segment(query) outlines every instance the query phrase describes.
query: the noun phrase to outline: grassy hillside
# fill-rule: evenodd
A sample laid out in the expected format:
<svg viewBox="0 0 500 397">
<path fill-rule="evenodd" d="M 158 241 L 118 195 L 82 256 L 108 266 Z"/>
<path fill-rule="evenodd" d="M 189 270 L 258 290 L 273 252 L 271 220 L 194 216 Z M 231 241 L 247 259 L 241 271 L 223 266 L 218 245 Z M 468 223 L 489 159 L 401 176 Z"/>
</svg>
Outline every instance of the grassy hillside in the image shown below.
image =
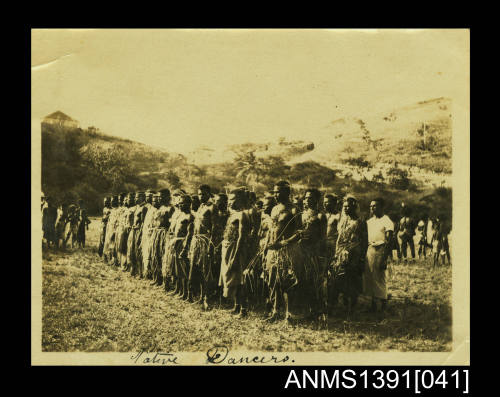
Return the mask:
<svg viewBox="0 0 500 397">
<path fill-rule="evenodd" d="M 217 191 L 226 191 L 236 186 L 247 185 L 260 195 L 269 189 L 277 179 L 290 179 L 296 195 L 309 186 L 338 193 L 354 192 L 362 198 L 362 207 L 367 207 L 370 198 L 381 195 L 389 199 L 389 210 L 397 212 L 402 200 L 412 205 L 418 213 L 443 212 L 451 219 L 451 190 L 445 190 L 444 198 L 428 186 L 412 182 L 403 169 L 393 168 L 391 176 L 372 181 L 360 180 L 341 174 L 338 169 L 340 163 L 377 165 L 387 163 L 414 165 L 433 172 L 451 172 L 451 141 L 450 100 L 439 98 L 398 109 L 386 114 L 367 117 L 363 119 L 338 119 L 321 130 L 308 134 L 308 140 L 290 141 L 282 137 L 275 142 L 232 145 L 225 148 L 194 148 L 191 153 L 181 154 L 172 153 L 128 140 L 106 135 L 95 130 L 67 129 L 42 123 L 42 188 L 45 193 L 54 196 L 57 202 L 73 202 L 80 198 L 84 199 L 91 213 L 99 214 L 102 209 L 102 199 L 106 195 L 127 191 L 181 187 L 193 193 L 199 184 L 207 183 Z"/>
<path fill-rule="evenodd" d="M 105 195 L 116 194 L 122 191 L 134 191 L 158 186 L 159 177 L 150 173 L 159 169 L 162 164 L 172 164 L 176 166 L 183 164 L 184 160 L 178 156 L 172 155 L 166 152 L 154 149 L 139 143 L 87 130 L 66 128 L 59 126 L 43 123 L 41 132 L 42 136 L 42 189 L 44 193 L 53 196 L 56 203 L 69 202 L 74 202 L 79 198 L 83 198 L 91 213 L 98 213 L 102 208 L 102 200 Z"/>
<path fill-rule="evenodd" d="M 312 131 L 309 136 L 314 143 L 315 149 L 293 160 L 299 162 L 310 160 L 314 160 L 328 166 L 345 160 L 351 157 L 363 157 L 372 164 L 381 163 L 396 163 L 412 166 L 439 173 L 451 173 L 452 137 L 451 112 L 451 101 L 444 97 L 397 109 L 391 112 L 359 118 L 346 119 L 344 118 L 333 121 L 316 133 Z M 424 146 L 424 128 L 426 141 Z"/>
</svg>

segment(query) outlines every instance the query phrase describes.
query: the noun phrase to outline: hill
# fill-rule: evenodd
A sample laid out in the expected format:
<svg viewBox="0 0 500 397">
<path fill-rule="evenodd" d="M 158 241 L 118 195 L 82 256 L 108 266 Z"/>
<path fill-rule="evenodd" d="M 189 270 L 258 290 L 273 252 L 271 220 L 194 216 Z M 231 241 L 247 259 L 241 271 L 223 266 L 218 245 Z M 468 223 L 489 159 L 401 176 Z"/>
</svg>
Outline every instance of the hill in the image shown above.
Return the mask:
<svg viewBox="0 0 500 397">
<path fill-rule="evenodd" d="M 190 192 L 196 192 L 196 187 L 203 183 L 209 184 L 216 191 L 227 191 L 236 186 L 246 185 L 260 195 L 269 189 L 276 180 L 285 179 L 291 181 L 295 195 L 310 186 L 341 194 L 352 191 L 360 197 L 362 211 L 367 211 L 369 200 L 375 196 L 388 197 L 389 212 L 398 213 L 401 201 L 411 204 L 418 213 L 429 213 L 431 206 L 434 211 L 444 211 L 451 220 L 451 189 L 435 189 L 447 185 L 439 182 L 451 169 L 451 124 L 449 116 L 450 100 L 438 98 L 398 109 L 383 115 L 370 116 L 363 119 L 341 119 L 331 122 L 322 130 L 307 135 L 307 140 L 288 140 L 283 137 L 274 142 L 239 144 L 216 149 L 208 147 L 199 148 L 185 154 L 171 153 L 162 149 L 107 135 L 92 126 L 85 130 L 42 122 L 42 188 L 45 194 L 53 195 L 57 203 L 72 202 L 83 197 L 91 214 L 100 214 L 104 196 L 126 192 L 166 187 L 173 189 L 181 187 Z"/>
<path fill-rule="evenodd" d="M 42 123 L 41 129 L 42 139 L 42 189 L 44 193 L 53 196 L 57 204 L 64 202 L 70 203 L 82 198 L 86 203 L 91 214 L 98 214 L 102 209 L 102 201 L 105 195 L 117 194 L 123 191 L 134 191 L 167 186 L 170 177 L 169 170 L 176 168 L 189 169 L 183 156 L 152 148 L 146 145 L 128 140 L 110 136 L 99 132 L 94 127 L 85 130 L 47 123 Z"/>
<path fill-rule="evenodd" d="M 315 146 L 314 150 L 293 160 L 299 162 L 313 159 L 325 165 L 333 165 L 344 162 L 350 158 L 363 158 L 371 164 L 392 164 L 396 163 L 434 173 L 451 174 L 452 139 L 451 118 L 451 100 L 444 98 L 437 98 L 401 108 L 382 114 L 378 114 L 361 118 L 343 118 L 333 121 L 311 136 Z"/>
<path fill-rule="evenodd" d="M 452 137 L 451 114 L 451 100 L 446 98 L 436 98 L 399 108 L 380 114 L 371 115 L 361 118 L 340 118 L 317 130 L 308 132 L 306 141 L 288 141 L 281 137 L 277 142 L 249 143 L 238 145 L 229 145 L 223 148 L 213 148 L 206 146 L 195 149 L 186 156 L 190 161 L 199 165 L 230 162 L 242 152 L 252 152 L 258 157 L 281 156 L 288 165 L 312 161 L 344 173 L 351 173 L 351 176 L 360 180 L 364 177 L 370 179 L 381 172 L 384 176 L 389 168 L 395 165 L 408 171 L 410 177 L 426 185 L 449 185 L 451 171 Z"/>
</svg>

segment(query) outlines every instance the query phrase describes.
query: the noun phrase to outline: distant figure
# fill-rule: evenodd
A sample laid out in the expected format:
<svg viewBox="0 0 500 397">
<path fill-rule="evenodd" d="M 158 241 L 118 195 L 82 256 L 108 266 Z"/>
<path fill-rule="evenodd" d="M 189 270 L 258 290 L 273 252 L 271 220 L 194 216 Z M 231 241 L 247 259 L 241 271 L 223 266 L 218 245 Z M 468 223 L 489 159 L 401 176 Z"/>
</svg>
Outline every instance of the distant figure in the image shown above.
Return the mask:
<svg viewBox="0 0 500 397">
<path fill-rule="evenodd" d="M 84 207 L 84 203 L 82 199 L 78 199 L 78 209 L 77 207 L 78 214 L 78 218 L 77 241 L 77 246 L 81 248 L 85 248 L 86 234 L 86 230 L 88 230 L 88 226 L 91 222 L 88 217 L 86 208 Z"/>
<path fill-rule="evenodd" d="M 425 226 L 426 236 L 426 240 L 427 248 L 430 248 L 432 253 L 432 246 L 433 228 L 433 219 L 430 217 L 429 216 Z"/>
<path fill-rule="evenodd" d="M 391 249 L 390 244 L 395 226 L 388 216 L 384 214 L 384 201 L 381 197 L 371 201 L 370 208 L 371 218 L 367 221 L 368 239 L 368 244 L 366 260 L 366 266 L 363 275 L 363 290 L 365 295 L 372 298 L 372 302 L 371 311 L 377 311 L 377 300 L 381 301 L 381 311 L 385 310 L 387 299 L 387 291 L 385 273 L 387 266 L 387 260 Z"/>
<path fill-rule="evenodd" d="M 418 222 L 415 235 L 418 248 L 418 257 L 419 259 L 424 258 L 426 258 L 427 235 L 426 230 L 426 223 L 423 218 Z"/>
<path fill-rule="evenodd" d="M 67 218 L 68 222 L 66 224 L 64 242 L 65 247 L 71 238 L 71 248 L 73 248 L 77 242 L 77 238 L 79 223 L 79 215 L 77 205 L 71 204 L 68 208 L 68 213 Z"/>
<path fill-rule="evenodd" d="M 51 196 L 46 196 L 42 208 L 42 222 L 43 240 L 44 238 L 48 247 L 54 246 L 56 242 L 56 231 L 55 226 L 57 215 L 57 208 L 53 204 Z"/>
<path fill-rule="evenodd" d="M 55 239 L 56 247 L 58 248 L 60 247 L 65 248 L 65 243 L 64 234 L 65 228 L 67 221 L 67 208 L 65 204 L 61 204 L 57 209 L 57 216 L 55 226 L 55 231 L 56 235 Z"/>
<path fill-rule="evenodd" d="M 399 228 L 397 236 L 398 238 L 398 242 L 401 252 L 404 261 L 407 261 L 407 250 L 409 246 L 411 254 L 413 261 L 415 258 L 415 249 L 413 237 L 415 233 L 415 229 L 413 220 L 409 215 L 409 208 L 405 206 L 402 209 L 402 217 L 399 222 Z"/>
<path fill-rule="evenodd" d="M 433 223 L 433 231 L 431 243 L 432 247 L 433 255 L 433 266 L 435 267 L 439 264 L 439 260 L 441 257 L 442 265 L 445 265 L 445 259 L 448 259 L 448 264 L 451 264 L 448 239 L 448 229 L 442 220 L 442 217 L 436 217 Z"/>
</svg>

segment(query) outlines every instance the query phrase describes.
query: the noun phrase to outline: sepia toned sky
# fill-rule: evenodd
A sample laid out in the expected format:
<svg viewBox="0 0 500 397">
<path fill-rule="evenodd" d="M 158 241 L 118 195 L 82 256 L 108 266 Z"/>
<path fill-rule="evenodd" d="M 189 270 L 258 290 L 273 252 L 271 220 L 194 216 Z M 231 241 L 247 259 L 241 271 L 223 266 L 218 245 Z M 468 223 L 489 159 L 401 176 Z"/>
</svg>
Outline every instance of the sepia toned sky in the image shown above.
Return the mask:
<svg viewBox="0 0 500 397">
<path fill-rule="evenodd" d="M 329 122 L 338 118 L 382 112 L 424 100 L 444 96 L 453 98 L 463 92 L 464 86 L 457 86 L 456 81 L 468 81 L 468 30 L 406 31 L 295 30 L 32 30 L 32 129 L 38 129 L 41 118 L 59 109 L 79 121 L 83 128 L 92 125 L 109 134 L 184 153 L 199 145 L 216 146 L 233 143 L 274 140 L 278 137 L 301 138 L 316 134 Z"/>
</svg>

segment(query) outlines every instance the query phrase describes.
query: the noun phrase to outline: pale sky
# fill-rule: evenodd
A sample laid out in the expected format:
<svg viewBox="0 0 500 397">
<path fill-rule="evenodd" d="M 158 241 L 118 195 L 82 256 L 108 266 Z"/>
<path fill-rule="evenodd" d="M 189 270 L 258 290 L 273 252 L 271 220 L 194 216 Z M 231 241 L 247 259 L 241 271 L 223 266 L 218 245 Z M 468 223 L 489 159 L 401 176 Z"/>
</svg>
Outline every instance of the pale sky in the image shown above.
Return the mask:
<svg viewBox="0 0 500 397">
<path fill-rule="evenodd" d="M 382 112 L 431 98 L 462 96 L 465 88 L 456 81 L 469 81 L 469 35 L 467 30 L 409 31 L 279 30 L 32 30 L 32 128 L 36 131 L 43 116 L 59 110 L 78 120 L 84 128 L 92 124 L 105 133 L 184 153 L 199 145 L 217 146 L 250 141 L 260 142 L 274 140 L 281 136 L 293 139 L 307 139 L 308 134 L 316 134 L 329 122 L 338 118 Z"/>
</svg>

